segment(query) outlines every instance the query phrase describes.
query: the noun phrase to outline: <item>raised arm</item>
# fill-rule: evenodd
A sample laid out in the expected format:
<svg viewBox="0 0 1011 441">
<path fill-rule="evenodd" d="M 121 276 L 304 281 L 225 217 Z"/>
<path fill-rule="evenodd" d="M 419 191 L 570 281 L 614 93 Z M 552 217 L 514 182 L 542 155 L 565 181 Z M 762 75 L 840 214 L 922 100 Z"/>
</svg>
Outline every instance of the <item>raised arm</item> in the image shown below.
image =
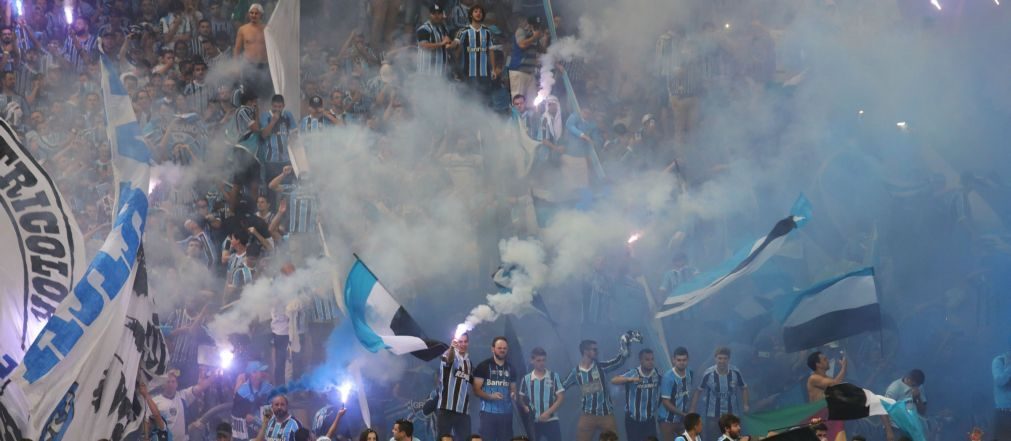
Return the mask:
<svg viewBox="0 0 1011 441">
<path fill-rule="evenodd" d="M 346 412 L 346 408 L 341 408 L 338 412 L 336 417 L 334 421 L 329 428 L 325 436 L 331 439 L 334 439 L 337 429 L 342 418 Z"/>
<path fill-rule="evenodd" d="M 630 353 L 630 344 L 634 342 L 642 342 L 642 335 L 637 331 L 628 331 L 619 338 L 619 349 L 618 353 L 614 358 L 597 363 L 604 372 L 617 370 L 627 359 Z"/>
</svg>

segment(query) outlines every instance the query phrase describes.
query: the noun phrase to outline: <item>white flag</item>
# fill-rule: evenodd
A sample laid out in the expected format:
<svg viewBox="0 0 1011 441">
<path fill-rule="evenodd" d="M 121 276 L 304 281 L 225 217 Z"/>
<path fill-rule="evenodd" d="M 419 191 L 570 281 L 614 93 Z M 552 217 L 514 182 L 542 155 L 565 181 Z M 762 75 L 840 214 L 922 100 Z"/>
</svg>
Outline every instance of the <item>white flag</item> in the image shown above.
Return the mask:
<svg viewBox="0 0 1011 441">
<path fill-rule="evenodd" d="M 162 375 L 166 370 L 167 353 L 151 299 L 148 295 L 143 258 L 142 239 L 148 211 L 149 161 L 150 153 L 140 137 L 140 130 L 127 94 L 110 61 L 102 56 L 102 83 L 107 116 L 107 128 L 112 147 L 116 189 L 116 212 L 109 236 L 72 291 L 56 310 L 33 344 L 28 348 L 23 362 L 13 376 L 17 387 L 2 393 L 23 394 L 29 422 L 20 428 L 24 437 L 41 441 L 108 439 L 118 441 L 137 426 L 142 404 L 136 395 L 137 374 Z"/>
<path fill-rule="evenodd" d="M 28 347 L 42 329 L 59 304 L 72 289 L 74 280 L 81 275 L 87 262 L 79 228 L 52 179 L 23 146 L 10 126 L 0 119 L 0 201 L 9 222 L 0 222 L 0 269 L 0 385 L 7 381 L 21 362 Z M 5 408 L 16 409 L 24 404 L 3 400 Z M 13 418 L 8 412 L 6 418 Z"/>
</svg>

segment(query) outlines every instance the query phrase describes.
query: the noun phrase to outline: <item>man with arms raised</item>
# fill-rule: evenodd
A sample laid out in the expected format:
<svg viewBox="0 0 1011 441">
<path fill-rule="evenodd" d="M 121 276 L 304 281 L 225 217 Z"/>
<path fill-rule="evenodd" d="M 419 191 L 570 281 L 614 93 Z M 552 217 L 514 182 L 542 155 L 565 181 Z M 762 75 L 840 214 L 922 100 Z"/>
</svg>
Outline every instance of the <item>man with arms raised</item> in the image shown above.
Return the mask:
<svg viewBox="0 0 1011 441">
<path fill-rule="evenodd" d="M 579 385 L 582 412 L 577 423 L 576 434 L 577 441 L 591 441 L 595 432 L 615 432 L 617 428 L 613 412 L 613 407 L 608 388 L 605 382 L 605 374 L 618 370 L 627 358 L 629 354 L 629 347 L 632 342 L 642 342 L 642 335 L 636 331 L 629 331 L 620 337 L 619 344 L 619 353 L 613 359 L 598 361 L 598 345 L 596 341 L 590 340 L 581 341 L 579 347 L 582 356 L 578 366 L 573 369 L 563 382 L 563 388 L 568 389 Z"/>
</svg>

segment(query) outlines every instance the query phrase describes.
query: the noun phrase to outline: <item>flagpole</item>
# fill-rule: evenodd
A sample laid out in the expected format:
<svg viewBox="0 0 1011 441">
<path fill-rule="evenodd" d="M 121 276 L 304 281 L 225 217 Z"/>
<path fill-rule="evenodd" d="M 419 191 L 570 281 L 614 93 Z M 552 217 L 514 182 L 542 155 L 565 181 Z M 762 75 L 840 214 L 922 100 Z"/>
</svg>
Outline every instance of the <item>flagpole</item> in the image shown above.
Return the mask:
<svg viewBox="0 0 1011 441">
<path fill-rule="evenodd" d="M 810 427 L 812 426 L 809 422 L 804 424 L 789 426 L 781 428 L 772 429 L 769 431 L 774 433 L 779 434 L 790 431 L 805 427 Z"/>
<path fill-rule="evenodd" d="M 882 360 L 885 358 L 885 345 L 883 335 L 884 326 L 879 307 L 879 318 L 878 316 L 879 324 L 879 349 Z M 873 267 L 871 267 L 872 280 L 874 281 L 875 292 L 879 305 L 881 296 L 880 293 L 880 286 L 877 280 L 876 273 L 876 269 Z"/>
<path fill-rule="evenodd" d="M 648 284 L 644 275 L 639 275 L 638 280 L 643 287 L 651 312 L 652 319 L 651 320 L 655 332 L 657 333 L 660 345 L 668 362 L 671 360 L 671 356 L 668 344 L 661 321 L 656 316 L 657 312 L 657 306 L 651 289 Z"/>
<path fill-rule="evenodd" d="M 379 277 L 366 265 L 364 261 L 358 254 L 353 252 L 352 254 L 355 259 L 359 262 L 361 262 L 362 266 L 378 281 L 379 281 Z"/>
</svg>

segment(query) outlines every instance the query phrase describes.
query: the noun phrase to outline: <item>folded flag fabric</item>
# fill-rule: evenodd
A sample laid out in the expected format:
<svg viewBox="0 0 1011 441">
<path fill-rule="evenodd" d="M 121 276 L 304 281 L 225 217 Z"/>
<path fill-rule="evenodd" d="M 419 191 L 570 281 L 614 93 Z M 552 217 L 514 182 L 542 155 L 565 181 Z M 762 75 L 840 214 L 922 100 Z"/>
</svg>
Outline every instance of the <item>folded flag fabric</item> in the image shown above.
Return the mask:
<svg viewBox="0 0 1011 441">
<path fill-rule="evenodd" d="M 397 355 L 411 354 L 425 361 L 429 361 L 439 356 L 449 348 L 445 343 L 428 339 L 417 323 L 403 307 L 395 300 L 364 263 L 357 259 L 349 272 L 345 286 L 344 300 L 352 326 L 358 339 L 365 348 L 372 352 L 377 352 L 381 349 L 386 349 Z"/>
<path fill-rule="evenodd" d="M 869 390 L 847 383 L 827 387 L 825 394 L 830 420 L 853 420 L 873 416 L 888 415 L 893 425 L 901 429 L 910 435 L 914 441 L 926 441 L 925 432 L 921 420 L 910 407 L 907 400 L 897 402 L 892 399 L 876 394 Z"/>
<path fill-rule="evenodd" d="M 792 429 L 786 431 L 763 439 L 763 441 L 820 441 L 811 427 L 805 425 L 805 426 Z"/>
<path fill-rule="evenodd" d="M 771 431 L 795 426 L 808 424 L 813 418 L 826 409 L 826 400 L 820 400 L 761 413 L 749 414 L 742 416 L 742 426 L 746 432 L 755 436 L 764 436 Z"/>
<path fill-rule="evenodd" d="M 876 288 L 873 268 L 868 267 L 820 282 L 796 295 L 787 297 L 776 310 L 783 322 L 783 334 L 786 352 L 793 352 L 808 349 L 864 332 L 881 330 L 881 317 Z"/>
<path fill-rule="evenodd" d="M 752 246 L 737 253 L 714 270 L 696 277 L 690 282 L 683 284 L 665 301 L 661 311 L 657 313 L 656 318 L 663 318 L 687 310 L 718 292 L 738 279 L 754 272 L 779 251 L 790 232 L 797 228 L 801 219 L 797 216 L 790 216 L 777 222 L 768 235 L 757 240 Z"/>
</svg>

